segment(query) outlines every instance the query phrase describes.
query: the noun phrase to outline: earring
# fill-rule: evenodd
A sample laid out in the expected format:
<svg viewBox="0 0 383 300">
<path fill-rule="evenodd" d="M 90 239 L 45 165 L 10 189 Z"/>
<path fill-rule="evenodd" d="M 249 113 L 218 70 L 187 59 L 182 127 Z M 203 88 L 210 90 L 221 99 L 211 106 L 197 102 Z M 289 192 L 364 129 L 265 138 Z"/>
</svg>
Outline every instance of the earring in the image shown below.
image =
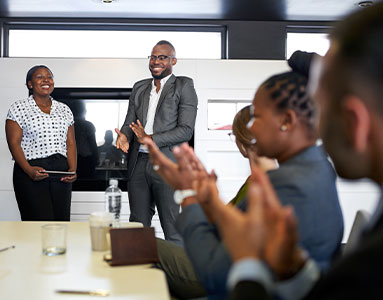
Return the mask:
<svg viewBox="0 0 383 300">
<path fill-rule="evenodd" d="M 281 129 L 281 131 L 285 132 L 287 130 L 287 126 L 286 125 L 282 125 L 280 129 Z"/>
</svg>

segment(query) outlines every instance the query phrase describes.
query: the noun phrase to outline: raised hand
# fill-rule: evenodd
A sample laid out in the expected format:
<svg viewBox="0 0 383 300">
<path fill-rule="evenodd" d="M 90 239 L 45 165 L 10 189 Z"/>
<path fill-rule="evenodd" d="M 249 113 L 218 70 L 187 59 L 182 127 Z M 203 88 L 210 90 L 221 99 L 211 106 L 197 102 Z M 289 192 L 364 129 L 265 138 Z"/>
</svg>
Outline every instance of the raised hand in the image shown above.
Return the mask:
<svg viewBox="0 0 383 300">
<path fill-rule="evenodd" d="M 215 207 L 217 212 L 216 221 L 222 236 L 224 242 L 233 260 L 236 261 L 245 258 L 251 258 L 262 259 L 265 239 L 265 229 L 263 226 L 264 221 L 263 204 L 260 200 L 260 191 L 258 187 L 254 182 L 249 185 L 249 191 L 247 207 L 247 212 L 244 214 L 235 206 L 218 205 L 218 201 Z"/>
<path fill-rule="evenodd" d="M 121 150 L 126 153 L 128 153 L 129 147 L 129 143 L 125 134 L 121 133 L 119 129 L 117 128 L 115 128 L 115 131 L 117 134 L 118 135 L 116 143 L 116 148 Z"/>
<path fill-rule="evenodd" d="M 291 206 L 282 207 L 269 179 L 263 171 L 258 167 L 252 167 L 252 179 L 258 182 L 261 193 L 261 201 L 263 202 L 264 226 L 265 235 L 263 259 L 267 262 L 278 278 L 283 279 L 292 276 L 304 265 L 305 259 L 303 252 L 298 245 L 298 236 L 297 223 Z"/>
<path fill-rule="evenodd" d="M 153 166 L 153 168 L 170 186 L 174 189 L 180 189 L 181 183 L 179 180 L 178 165 L 165 156 L 159 149 L 152 139 L 148 138 L 144 138 L 143 143 L 147 148 L 149 152 L 150 160 Z"/>
<path fill-rule="evenodd" d="M 180 147 L 181 148 L 176 149 L 176 152 L 173 151 L 178 163 L 186 167 L 191 169 L 196 172 L 198 176 L 208 176 L 208 173 L 204 166 L 195 153 L 192 147 L 190 147 L 187 143 L 183 143 Z M 213 170 L 212 175 L 216 178 L 214 171 Z"/>
<path fill-rule="evenodd" d="M 268 178 L 262 170 L 255 166 L 252 166 L 252 180 L 249 185 L 247 209 L 247 213 L 242 213 L 234 206 L 216 205 L 217 214 L 220 216 L 215 219 L 224 241 L 234 261 L 247 257 L 251 257 L 264 260 L 270 267 L 278 278 L 287 278 L 294 275 L 304 264 L 305 260 L 301 250 L 297 244 L 298 236 L 295 218 L 291 207 L 282 207 L 278 199 Z"/>
<path fill-rule="evenodd" d="M 196 180 L 194 180 L 193 184 L 193 188 L 197 193 L 197 200 L 201 206 L 206 216 L 210 223 L 216 223 L 216 218 L 220 218 L 219 209 L 220 206 L 224 205 L 221 199 L 220 199 L 218 190 L 216 182 L 216 176 L 213 170 L 212 173 L 207 176 L 198 176 Z"/>
<path fill-rule="evenodd" d="M 217 178 L 213 170 L 211 173 L 206 175 L 202 174 L 193 182 L 193 189 L 195 189 L 197 193 L 197 197 L 199 202 L 202 204 L 209 204 L 215 200 L 215 199 L 219 199 L 219 195 L 218 188 L 216 184 L 216 180 Z"/>
<path fill-rule="evenodd" d="M 196 174 L 193 170 L 192 164 L 185 160 L 180 156 L 182 156 L 180 147 L 174 147 L 173 152 L 177 160 L 178 164 L 175 163 L 165 156 L 158 148 L 155 144 L 153 140 L 149 138 L 144 138 L 143 143 L 147 148 L 149 152 L 150 159 L 154 170 L 174 189 L 190 189 L 192 186 L 192 181 L 196 179 Z"/>
<path fill-rule="evenodd" d="M 270 170 L 277 169 L 278 167 L 275 159 L 273 159 L 263 156 L 258 156 L 256 153 L 256 151 L 247 151 L 248 158 L 250 163 L 250 166 L 256 165 L 257 166 L 265 172 Z"/>
<path fill-rule="evenodd" d="M 137 123 L 132 122 L 129 126 L 135 134 L 137 138 L 137 140 L 140 144 L 144 144 L 143 143 L 144 138 L 150 138 L 150 135 L 147 135 L 145 132 L 144 128 L 139 120 L 137 118 Z"/>
</svg>

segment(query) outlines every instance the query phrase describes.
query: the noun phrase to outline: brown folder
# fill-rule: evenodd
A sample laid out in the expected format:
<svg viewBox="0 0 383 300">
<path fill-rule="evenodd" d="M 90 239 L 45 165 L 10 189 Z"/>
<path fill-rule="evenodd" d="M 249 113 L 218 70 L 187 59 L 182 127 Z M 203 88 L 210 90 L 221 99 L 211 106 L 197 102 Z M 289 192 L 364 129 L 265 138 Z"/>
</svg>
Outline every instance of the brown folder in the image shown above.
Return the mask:
<svg viewBox="0 0 383 300">
<path fill-rule="evenodd" d="M 112 266 L 123 265 L 129 265 L 153 263 L 159 262 L 157 251 L 157 245 L 154 232 L 154 228 L 145 227 L 143 228 L 113 228 L 110 230 L 111 250 L 111 260 L 107 262 Z"/>
</svg>

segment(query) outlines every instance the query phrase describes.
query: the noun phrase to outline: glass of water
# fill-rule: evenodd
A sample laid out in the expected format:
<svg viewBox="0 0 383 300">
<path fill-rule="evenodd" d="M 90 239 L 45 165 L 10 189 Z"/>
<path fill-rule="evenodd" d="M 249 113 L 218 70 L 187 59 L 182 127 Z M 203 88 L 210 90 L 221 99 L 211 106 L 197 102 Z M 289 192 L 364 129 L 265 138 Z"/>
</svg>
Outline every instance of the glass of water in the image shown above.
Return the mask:
<svg viewBox="0 0 383 300">
<path fill-rule="evenodd" d="M 46 224 L 42 226 L 42 252 L 44 255 L 51 256 L 61 255 L 66 253 L 66 247 L 67 229 L 67 225 L 63 224 Z"/>
</svg>

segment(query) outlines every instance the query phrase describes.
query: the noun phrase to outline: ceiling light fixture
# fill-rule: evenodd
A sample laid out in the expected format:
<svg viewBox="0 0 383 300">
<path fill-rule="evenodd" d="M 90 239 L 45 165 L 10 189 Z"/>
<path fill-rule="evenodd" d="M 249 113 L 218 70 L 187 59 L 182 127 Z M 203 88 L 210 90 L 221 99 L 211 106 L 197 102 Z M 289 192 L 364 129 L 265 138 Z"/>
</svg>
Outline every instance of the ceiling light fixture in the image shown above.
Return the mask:
<svg viewBox="0 0 383 300">
<path fill-rule="evenodd" d="M 114 2 L 114 0 L 102 0 L 103 3 L 110 3 Z"/>
<path fill-rule="evenodd" d="M 362 1 L 357 4 L 358 6 L 363 8 L 368 7 L 374 4 L 373 1 Z"/>
</svg>

